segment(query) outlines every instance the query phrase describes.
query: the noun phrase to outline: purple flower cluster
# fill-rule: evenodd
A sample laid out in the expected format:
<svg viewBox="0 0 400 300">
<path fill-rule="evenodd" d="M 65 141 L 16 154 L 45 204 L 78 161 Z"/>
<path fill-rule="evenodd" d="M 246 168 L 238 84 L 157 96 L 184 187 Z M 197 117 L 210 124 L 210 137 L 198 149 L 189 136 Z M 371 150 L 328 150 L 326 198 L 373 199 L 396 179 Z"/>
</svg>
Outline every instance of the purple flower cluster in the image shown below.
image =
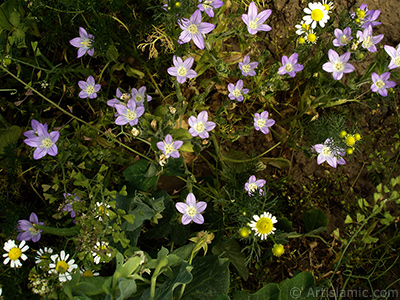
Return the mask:
<svg viewBox="0 0 400 300">
<path fill-rule="evenodd" d="M 336 37 L 333 41 L 333 45 L 337 47 L 342 46 L 346 46 L 353 38 L 351 35 L 351 29 L 350 27 L 346 27 L 343 31 L 339 29 L 338 28 L 334 30 L 335 37 Z"/>
<path fill-rule="evenodd" d="M 126 105 L 121 103 L 119 104 L 115 104 L 114 106 L 117 112 L 117 118 L 115 122 L 115 124 L 120 125 L 126 125 L 128 122 L 131 127 L 137 124 L 138 124 L 138 118 L 143 115 L 143 114 L 145 110 L 144 106 L 137 106 L 135 101 L 133 100 L 135 99 L 129 99 Z"/>
<path fill-rule="evenodd" d="M 246 55 L 243 60 L 243 61 L 238 64 L 243 76 L 255 76 L 256 74 L 256 72 L 254 70 L 258 65 L 260 63 L 256 62 L 250 62 L 250 56 L 248 55 Z"/>
<path fill-rule="evenodd" d="M 199 0 L 199 4 L 200 3 L 197 7 L 198 7 L 200 11 L 204 11 L 209 17 L 214 17 L 214 12 L 213 10 L 218 8 L 222 6 L 223 4 L 224 3 L 220 0 Z"/>
<path fill-rule="evenodd" d="M 235 100 L 235 98 L 238 102 L 242 102 L 244 99 L 244 98 L 243 94 L 247 94 L 249 91 L 249 89 L 243 88 L 243 80 L 238 80 L 235 86 L 233 83 L 229 83 L 228 86 L 229 95 L 228 96 L 231 100 Z"/>
<path fill-rule="evenodd" d="M 27 145 L 36 148 L 32 157 L 37 160 L 43 157 L 47 154 L 51 156 L 57 155 L 58 151 L 57 147 L 55 143 L 56 143 L 59 137 L 59 131 L 53 131 L 49 134 L 48 131 L 47 124 L 42 124 L 35 120 L 31 121 L 32 130 L 26 132 L 23 134 L 27 137 L 24 141 Z"/>
<path fill-rule="evenodd" d="M 173 76 L 177 77 L 177 81 L 181 84 L 185 82 L 187 78 L 193 78 L 197 76 L 197 73 L 193 70 L 191 68 L 194 62 L 194 58 L 192 57 L 187 58 L 184 62 L 180 57 L 174 55 L 173 58 L 173 62 L 174 66 L 169 68 L 168 68 L 167 72 L 172 76 Z"/>
<path fill-rule="evenodd" d="M 377 50 L 376 46 L 375 45 L 381 41 L 385 35 L 381 34 L 376 36 L 372 36 L 372 26 L 369 26 L 365 28 L 363 32 L 361 31 L 357 31 L 357 34 L 358 40 L 363 48 L 368 50 L 370 52 L 376 52 Z"/>
<path fill-rule="evenodd" d="M 365 29 L 366 28 L 370 26 L 373 27 L 381 24 L 382 23 L 375 20 L 379 17 L 381 11 L 379 10 L 368 10 L 368 6 L 365 4 L 361 4 L 360 8 L 356 9 L 354 13 L 350 13 L 351 16 L 360 27 Z"/>
<path fill-rule="evenodd" d="M 96 84 L 94 78 L 91 76 L 89 76 L 86 81 L 79 81 L 78 83 L 79 87 L 83 90 L 79 93 L 79 97 L 83 99 L 86 98 L 88 98 L 93 99 L 97 97 L 97 92 L 101 89 L 101 85 L 100 84 Z"/>
<path fill-rule="evenodd" d="M 254 194 L 258 189 L 259 191 L 259 195 L 264 195 L 264 190 L 261 188 L 265 185 L 266 181 L 262 179 L 257 180 L 255 176 L 253 174 L 246 183 L 245 185 L 245 189 L 248 193 L 249 196 L 254 196 Z"/>
<path fill-rule="evenodd" d="M 386 72 L 380 75 L 376 73 L 372 73 L 371 77 L 373 82 L 371 86 L 371 90 L 374 92 L 378 92 L 381 96 L 386 97 L 387 95 L 387 89 L 392 88 L 397 84 L 393 81 L 388 80 L 390 76 L 390 72 Z"/>
</svg>

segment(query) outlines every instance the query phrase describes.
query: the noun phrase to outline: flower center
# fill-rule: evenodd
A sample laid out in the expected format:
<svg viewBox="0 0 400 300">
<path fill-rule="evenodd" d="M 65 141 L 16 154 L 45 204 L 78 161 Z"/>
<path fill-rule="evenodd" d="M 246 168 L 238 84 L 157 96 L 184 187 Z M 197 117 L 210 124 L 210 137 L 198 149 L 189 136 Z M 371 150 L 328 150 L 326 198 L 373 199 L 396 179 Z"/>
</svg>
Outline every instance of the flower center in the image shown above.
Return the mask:
<svg viewBox="0 0 400 300">
<path fill-rule="evenodd" d="M 330 147 L 325 146 L 322 150 L 321 152 L 325 157 L 330 156 L 331 156 L 332 153 L 331 152 Z"/>
<path fill-rule="evenodd" d="M 127 109 L 127 114 L 126 112 L 125 117 L 129 120 L 135 120 L 137 118 L 135 110 L 131 110 Z"/>
<path fill-rule="evenodd" d="M 308 31 L 310 27 L 310 25 L 304 23 L 303 22 L 302 27 L 305 31 Z"/>
<path fill-rule="evenodd" d="M 258 186 L 254 183 L 250 183 L 248 186 L 248 190 L 251 192 L 253 192 L 257 190 L 258 188 Z"/>
<path fill-rule="evenodd" d="M 318 9 L 314 9 L 311 13 L 311 18 L 315 21 L 321 21 L 324 15 L 322 11 L 323 10 Z"/>
<path fill-rule="evenodd" d="M 334 63 L 333 66 L 334 71 L 342 71 L 344 67 L 343 63 L 340 61 L 338 61 Z"/>
<path fill-rule="evenodd" d="M 328 4 L 323 4 L 323 5 L 325 8 L 325 10 L 329 11 L 330 8 Z"/>
<path fill-rule="evenodd" d="M 198 31 L 198 26 L 196 24 L 193 24 L 189 25 L 189 26 L 187 30 L 190 34 L 196 34 L 200 33 Z"/>
<path fill-rule="evenodd" d="M 142 102 L 144 98 L 141 94 L 137 94 L 135 97 L 135 101 L 138 102 Z"/>
<path fill-rule="evenodd" d="M 259 120 L 258 118 L 257 122 L 256 120 L 257 126 L 261 128 L 265 126 L 266 120 L 260 118 Z"/>
<path fill-rule="evenodd" d="M 347 146 L 352 146 L 354 145 L 356 140 L 355 140 L 354 136 L 349 136 L 346 138 L 346 142 Z"/>
<path fill-rule="evenodd" d="M 394 63 L 398 66 L 400 66 L 400 56 L 398 56 L 394 58 Z"/>
<path fill-rule="evenodd" d="M 28 231 L 32 232 L 31 233 L 31 234 L 36 235 L 40 233 L 40 230 L 34 227 L 33 223 L 32 226 L 33 227 L 30 227 Z"/>
<path fill-rule="evenodd" d="M 240 90 L 236 88 L 235 88 L 233 92 L 232 93 L 236 98 L 241 96 L 241 90 Z"/>
<path fill-rule="evenodd" d="M 104 215 L 108 213 L 108 209 L 104 206 L 106 205 L 100 205 L 98 208 L 100 212 L 101 215 Z M 129 113 L 129 110 L 128 111 Z"/>
<path fill-rule="evenodd" d="M 316 35 L 312 33 L 311 33 L 307 35 L 307 40 L 312 43 L 313 41 L 314 43 L 316 39 Z"/>
<path fill-rule="evenodd" d="M 193 206 L 189 206 L 186 211 L 186 213 L 188 216 L 193 218 L 197 213 L 197 211 L 195 207 Z"/>
<path fill-rule="evenodd" d="M 42 140 L 42 144 L 41 146 L 47 149 L 51 147 L 53 144 L 52 140 L 50 138 L 46 138 Z"/>
<path fill-rule="evenodd" d="M 254 21 L 249 22 L 249 27 L 254 30 L 258 28 L 258 21 L 259 19 L 257 18 L 253 20 Z"/>
<path fill-rule="evenodd" d="M 94 277 L 94 275 L 92 271 L 90 270 L 85 270 L 85 272 L 83 272 L 82 276 L 85 277 Z"/>
<path fill-rule="evenodd" d="M 242 70 L 244 73 L 248 73 L 251 69 L 250 65 L 248 64 L 243 64 L 242 66 Z"/>
<path fill-rule="evenodd" d="M 212 2 L 212 0 L 208 0 L 204 1 L 202 5 L 204 9 L 208 9 L 213 7 L 210 5 Z"/>
<path fill-rule="evenodd" d="M 377 88 L 381 88 L 385 86 L 385 83 L 381 80 L 377 80 L 375 83 L 375 84 Z"/>
<path fill-rule="evenodd" d="M 179 67 L 177 71 L 178 75 L 182 77 L 185 77 L 187 73 L 187 69 L 184 67 Z"/>
<path fill-rule="evenodd" d="M 90 39 L 82 39 L 80 44 L 85 48 L 89 48 L 91 47 L 91 43 Z"/>
<path fill-rule="evenodd" d="M 203 132 L 205 129 L 205 127 L 203 123 L 199 122 L 194 126 L 194 129 L 198 132 Z"/>
<path fill-rule="evenodd" d="M 65 261 L 58 261 L 55 269 L 56 269 L 57 272 L 62 274 L 64 273 L 68 270 L 69 266 L 67 262 Z"/>
<path fill-rule="evenodd" d="M 342 37 L 340 39 L 340 43 L 343 45 L 348 43 L 348 37 L 346 35 L 342 35 Z"/>
<path fill-rule="evenodd" d="M 267 234 L 271 232 L 273 228 L 273 224 L 271 219 L 263 217 L 257 221 L 256 226 L 257 231 L 261 234 Z"/>
<path fill-rule="evenodd" d="M 284 68 L 286 72 L 291 72 L 293 69 L 293 67 L 291 63 L 287 63 Z"/>
<path fill-rule="evenodd" d="M 173 152 L 174 150 L 175 152 L 175 150 L 172 143 L 170 144 L 165 143 L 164 150 L 164 154 L 167 155 Z"/>
<path fill-rule="evenodd" d="M 16 260 L 20 258 L 22 254 L 22 253 L 21 249 L 17 247 L 12 247 L 14 248 L 11 248 L 8 254 L 9 258 L 12 260 Z"/>
<path fill-rule="evenodd" d="M 365 38 L 363 42 L 364 43 L 362 43 L 365 48 L 369 48 L 369 47 L 373 46 L 372 39 L 372 38 L 373 37 L 369 36 Z"/>
<path fill-rule="evenodd" d="M 86 91 L 87 95 L 88 93 L 89 95 L 94 93 L 95 91 L 94 86 L 87 86 Z"/>
<path fill-rule="evenodd" d="M 358 10 L 360 11 L 356 11 L 358 12 L 356 13 L 358 18 L 361 19 L 363 19 L 365 16 L 365 11 L 362 10 Z"/>
</svg>

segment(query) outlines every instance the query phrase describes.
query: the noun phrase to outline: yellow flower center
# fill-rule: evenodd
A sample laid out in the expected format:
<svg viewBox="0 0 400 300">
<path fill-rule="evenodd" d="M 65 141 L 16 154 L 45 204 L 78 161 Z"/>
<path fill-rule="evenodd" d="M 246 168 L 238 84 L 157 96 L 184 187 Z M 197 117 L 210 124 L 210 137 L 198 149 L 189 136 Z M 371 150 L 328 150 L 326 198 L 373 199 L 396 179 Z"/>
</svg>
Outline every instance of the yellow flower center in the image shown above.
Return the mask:
<svg viewBox="0 0 400 300">
<path fill-rule="evenodd" d="M 256 222 L 256 227 L 257 231 L 261 234 L 267 234 L 271 232 L 273 228 L 273 224 L 271 219 L 263 217 Z"/>
<path fill-rule="evenodd" d="M 142 102 L 143 100 L 143 96 L 141 94 L 137 94 L 135 98 L 135 101 L 138 102 Z"/>
<path fill-rule="evenodd" d="M 233 92 L 232 93 L 236 98 L 241 96 L 241 91 L 240 90 L 235 88 Z"/>
<path fill-rule="evenodd" d="M 363 44 L 364 47 L 367 48 L 371 47 L 373 45 L 372 41 L 372 37 L 371 36 L 367 36 L 369 37 L 366 37 L 362 44 Z"/>
<path fill-rule="evenodd" d="M 311 33 L 307 35 L 307 40 L 310 42 L 315 42 L 316 38 L 316 35 L 312 33 Z"/>
<path fill-rule="evenodd" d="M 8 254 L 9 258 L 12 260 L 16 260 L 20 258 L 22 254 L 22 253 L 21 249 L 17 247 L 12 247 L 14 248 L 11 248 Z"/>
<path fill-rule="evenodd" d="M 205 129 L 205 127 L 203 123 L 199 122 L 194 126 L 194 129 L 198 132 L 203 132 Z"/>
<path fill-rule="evenodd" d="M 85 270 L 85 272 L 83 272 L 82 276 L 85 277 L 94 277 L 94 275 L 92 271 L 90 270 Z"/>
<path fill-rule="evenodd" d="M 321 153 L 325 156 L 331 156 L 331 152 L 330 147 L 326 147 L 326 146 L 322 149 Z"/>
<path fill-rule="evenodd" d="M 310 25 L 304 23 L 303 22 L 302 27 L 305 31 L 308 31 L 310 27 Z"/>
<path fill-rule="evenodd" d="M 348 37 L 345 35 L 343 35 L 340 39 L 340 43 L 343 44 L 347 44 L 348 42 Z"/>
<path fill-rule="evenodd" d="M 322 11 L 323 10 L 318 9 L 314 9 L 311 13 L 311 18 L 315 21 L 321 21 L 324 15 Z"/>
<path fill-rule="evenodd" d="M 338 61 L 339 62 L 335 62 L 333 65 L 333 69 L 336 71 L 342 71 L 344 66 L 342 62 Z"/>
<path fill-rule="evenodd" d="M 89 95 L 94 93 L 95 91 L 94 86 L 87 86 L 86 91 L 87 95 L 88 93 Z"/>
<path fill-rule="evenodd" d="M 42 140 L 42 144 L 41 146 L 47 149 L 51 147 L 53 144 L 52 140 L 50 138 L 46 138 Z"/>
<path fill-rule="evenodd" d="M 400 66 L 400 56 L 398 56 L 394 58 L 394 61 L 395 65 Z"/>
<path fill-rule="evenodd" d="M 128 120 L 132 120 L 136 119 L 137 116 L 135 110 L 131 110 L 127 109 L 127 114 L 126 112 L 125 116 Z"/>
<path fill-rule="evenodd" d="M 246 73 L 248 73 L 251 69 L 250 65 L 248 64 L 243 64 L 242 67 L 242 71 Z"/>
<path fill-rule="evenodd" d="M 251 192 L 253 192 L 257 190 L 258 188 L 258 186 L 256 184 L 252 183 L 251 182 L 248 186 L 248 190 Z"/>
<path fill-rule="evenodd" d="M 293 69 L 293 67 L 291 63 L 287 63 L 284 68 L 286 72 L 291 72 Z"/>
<path fill-rule="evenodd" d="M 329 11 L 330 8 L 328 4 L 323 4 L 323 5 L 325 8 L 325 10 Z"/>
<path fill-rule="evenodd" d="M 164 149 L 164 154 L 167 155 L 173 152 L 174 150 L 175 152 L 175 150 L 172 143 L 170 144 L 165 144 Z"/>
<path fill-rule="evenodd" d="M 284 253 L 284 249 L 283 245 L 279 244 L 275 244 L 272 249 L 273 256 L 274 255 L 278 257 L 280 256 Z"/>
<path fill-rule="evenodd" d="M 239 230 L 239 235 L 244 238 L 248 237 L 251 232 L 251 231 L 248 227 L 244 227 Z"/>
<path fill-rule="evenodd" d="M 194 24 L 193 24 L 189 25 L 189 26 L 187 31 L 191 34 L 196 34 L 200 33 L 198 31 L 198 26 Z"/>
<path fill-rule="evenodd" d="M 346 139 L 346 142 L 347 146 L 352 146 L 354 145 L 356 140 L 355 141 L 355 137 L 350 135 L 350 137 L 349 135 Z"/>
<path fill-rule="evenodd" d="M 103 215 L 107 214 L 108 210 L 105 206 L 106 205 L 101 205 L 97 208 L 100 210 L 100 214 Z M 126 116 L 128 119 L 128 114 Z M 130 112 L 128 109 L 128 113 Z"/>
<path fill-rule="evenodd" d="M 57 272 L 62 274 L 64 273 L 68 270 L 69 266 L 67 262 L 65 261 L 58 261 L 55 269 L 56 269 Z"/>
<path fill-rule="evenodd" d="M 365 11 L 361 10 L 358 10 L 356 13 L 358 18 L 361 19 L 363 19 L 365 16 Z"/>
<path fill-rule="evenodd" d="M 91 47 L 91 43 L 90 39 L 83 39 L 80 44 L 84 47 L 86 48 L 90 48 Z"/>
<path fill-rule="evenodd" d="M 375 84 L 378 88 L 382 88 L 385 84 L 382 80 L 377 80 L 375 83 Z"/>
<path fill-rule="evenodd" d="M 261 118 L 256 121 L 257 126 L 261 128 L 264 127 L 264 126 L 266 122 L 267 121 Z"/>
<path fill-rule="evenodd" d="M 204 1 L 202 5 L 204 9 L 207 9 L 212 8 L 210 4 L 213 2 L 211 0 L 207 0 L 205 1 Z"/>
<path fill-rule="evenodd" d="M 195 207 L 190 206 L 190 207 L 187 208 L 186 213 L 188 216 L 193 217 L 197 214 L 197 211 Z"/>
<path fill-rule="evenodd" d="M 259 20 L 257 17 L 256 19 L 249 23 L 249 27 L 254 30 L 258 28 L 258 20 Z"/>
<path fill-rule="evenodd" d="M 187 69 L 183 67 L 179 67 L 177 71 L 178 75 L 184 77 L 182 76 L 186 76 L 187 72 Z"/>
</svg>

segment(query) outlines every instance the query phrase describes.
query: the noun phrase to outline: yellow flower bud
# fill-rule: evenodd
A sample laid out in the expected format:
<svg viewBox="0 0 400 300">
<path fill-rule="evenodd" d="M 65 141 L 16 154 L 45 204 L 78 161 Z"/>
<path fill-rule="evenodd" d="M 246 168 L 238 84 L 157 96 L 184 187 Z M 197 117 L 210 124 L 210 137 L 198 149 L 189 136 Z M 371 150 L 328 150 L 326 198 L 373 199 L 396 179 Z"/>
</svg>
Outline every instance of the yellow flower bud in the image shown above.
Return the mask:
<svg viewBox="0 0 400 300">
<path fill-rule="evenodd" d="M 346 142 L 347 146 L 351 146 L 350 147 L 354 145 L 356 141 L 355 137 L 351 135 L 350 135 L 346 137 Z"/>
<path fill-rule="evenodd" d="M 239 231 L 239 235 L 243 238 L 244 238 L 248 237 L 251 232 L 250 228 L 246 227 L 242 227 Z"/>
<path fill-rule="evenodd" d="M 347 132 L 345 131 L 341 131 L 339 135 L 340 135 L 341 138 L 344 138 L 347 134 Z"/>
<path fill-rule="evenodd" d="M 283 245 L 279 244 L 275 244 L 272 249 L 272 251 L 273 255 L 278 257 L 282 255 L 284 253 L 284 249 Z"/>
<path fill-rule="evenodd" d="M 175 5 L 176 8 L 180 8 L 181 6 L 181 2 L 176 2 Z"/>
<path fill-rule="evenodd" d="M 357 141 L 361 140 L 361 135 L 357 133 L 354 135 L 354 136 L 356 140 Z"/>
<path fill-rule="evenodd" d="M 304 44 L 305 43 L 305 39 L 302 37 L 298 38 L 299 45 L 300 44 Z"/>
<path fill-rule="evenodd" d="M 347 151 L 348 156 L 349 155 L 353 154 L 354 150 L 354 148 L 347 148 L 346 153 Z"/>
</svg>

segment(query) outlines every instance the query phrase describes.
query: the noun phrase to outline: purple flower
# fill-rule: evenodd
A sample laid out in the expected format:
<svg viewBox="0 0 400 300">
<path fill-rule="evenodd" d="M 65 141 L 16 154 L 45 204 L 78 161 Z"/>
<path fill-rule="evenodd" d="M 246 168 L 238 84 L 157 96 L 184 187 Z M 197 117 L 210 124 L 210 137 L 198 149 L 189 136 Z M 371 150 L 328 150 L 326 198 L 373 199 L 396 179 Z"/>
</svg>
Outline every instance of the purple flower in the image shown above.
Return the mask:
<svg viewBox="0 0 400 300">
<path fill-rule="evenodd" d="M 99 84 L 95 84 L 95 81 L 93 77 L 91 76 L 90 75 L 87 79 L 87 81 L 79 81 L 78 83 L 79 87 L 83 90 L 79 93 L 79 97 L 83 99 L 86 98 L 88 98 L 93 99 L 97 97 L 97 92 L 101 89 L 101 85 Z"/>
<path fill-rule="evenodd" d="M 115 107 L 117 111 L 117 116 L 118 116 L 115 122 L 115 124 L 120 125 L 124 125 L 128 123 L 129 123 L 130 126 L 135 126 L 138 122 L 138 118 L 144 113 L 145 109 L 143 106 L 140 106 L 136 107 L 136 102 L 132 99 L 130 99 L 126 105 L 122 104 L 115 104 Z"/>
<path fill-rule="evenodd" d="M 365 4 L 361 4 L 360 8 L 356 9 L 354 13 L 350 13 L 350 14 L 353 19 L 355 18 L 355 22 L 361 27 L 365 29 L 366 28 L 370 26 L 372 27 L 381 24 L 381 22 L 375 21 L 379 16 L 381 11 L 379 10 L 368 10 L 368 6 Z"/>
<path fill-rule="evenodd" d="M 338 53 L 331 49 L 328 51 L 328 55 L 330 62 L 324 63 L 322 67 L 326 72 L 333 73 L 333 77 L 335 80 L 339 80 L 343 77 L 343 73 L 349 73 L 353 71 L 354 71 L 354 66 L 346 62 L 349 60 L 350 56 L 350 52 L 347 52 L 343 54 L 339 57 Z"/>
<path fill-rule="evenodd" d="M 183 141 L 173 141 L 172 137 L 169 133 L 162 142 L 158 142 L 156 145 L 157 145 L 158 149 L 160 149 L 166 157 L 168 159 L 169 157 L 178 158 L 180 157 L 178 150 L 183 144 Z"/>
<path fill-rule="evenodd" d="M 254 196 L 254 192 L 259 189 L 259 195 L 264 195 L 264 190 L 261 188 L 265 185 L 266 181 L 262 179 L 257 180 L 255 176 L 254 175 L 250 176 L 248 183 L 247 181 L 245 185 L 245 190 L 247 191 L 249 196 Z"/>
<path fill-rule="evenodd" d="M 397 49 L 391 46 L 385 45 L 384 48 L 387 53 L 391 58 L 391 62 L 390 62 L 388 67 L 389 69 L 393 69 L 399 67 L 400 67 L 400 43 L 397 47 Z"/>
<path fill-rule="evenodd" d="M 280 67 L 277 73 L 281 75 L 286 74 L 287 74 L 292 77 L 295 77 L 295 73 L 300 71 L 303 70 L 304 66 L 300 64 L 297 64 L 298 57 L 298 53 L 293 53 L 288 59 L 287 56 L 283 56 L 282 59 L 282 67 Z"/>
<path fill-rule="evenodd" d="M 181 202 L 179 202 L 175 205 L 177 210 L 182 214 L 183 214 L 182 219 L 182 223 L 183 225 L 187 225 L 193 221 L 193 222 L 198 224 L 202 224 L 204 223 L 204 219 L 202 215 L 200 214 L 206 209 L 207 205 L 207 203 L 203 201 L 196 202 L 196 199 L 193 193 L 189 193 L 185 201 L 187 203 Z"/>
<path fill-rule="evenodd" d="M 30 215 L 29 220 L 19 220 L 18 223 L 18 229 L 20 232 L 17 236 L 17 240 L 20 241 L 25 240 L 23 241 L 28 241 L 32 239 L 33 242 L 36 242 L 40 240 L 42 230 L 37 229 L 34 225 L 44 225 L 44 223 L 43 222 L 39 222 L 38 218 L 36 214 L 32 212 Z"/>
<path fill-rule="evenodd" d="M 215 25 L 207 22 L 202 22 L 201 10 L 196 10 L 192 15 L 189 20 L 184 18 L 178 22 L 181 29 L 183 30 L 180 35 L 178 42 L 180 44 L 186 43 L 192 40 L 197 47 L 204 50 L 204 43 L 203 34 L 206 34 L 212 31 L 215 27 Z"/>
<path fill-rule="evenodd" d="M 123 95 L 123 94 L 119 89 L 118 87 L 116 90 L 116 98 L 114 98 L 110 100 L 107 101 L 107 105 L 112 106 L 110 107 L 115 107 L 116 104 L 122 104 L 124 103 L 119 100 L 120 99 L 124 96 Z M 129 98 L 131 98 L 131 96 L 129 93 Z M 118 97 L 119 99 L 117 99 Z"/>
<path fill-rule="evenodd" d="M 33 120 L 32 118 L 31 123 L 32 130 L 31 130 L 24 132 L 24 136 L 28 138 L 32 138 L 37 137 L 37 129 L 39 124 L 41 124 L 41 123 L 34 119 Z M 47 124 L 44 124 L 44 128 L 47 132 Z"/>
<path fill-rule="evenodd" d="M 216 125 L 214 122 L 208 121 L 208 115 L 207 111 L 203 111 L 199 113 L 197 118 L 193 116 L 191 116 L 188 120 L 188 124 L 192 127 L 189 129 L 189 133 L 194 137 L 198 136 L 203 139 L 209 138 L 209 134 L 208 131 L 210 131 L 214 129 Z"/>
<path fill-rule="evenodd" d="M 150 102 L 152 99 L 152 97 L 148 95 L 146 95 L 146 88 L 147 87 L 143 86 L 139 88 L 139 90 L 132 88 L 131 93 L 132 97 L 138 106 L 142 106 L 144 105 L 144 101 L 146 98 L 147 102 Z"/>
<path fill-rule="evenodd" d="M 79 27 L 79 33 L 80 37 L 77 37 L 69 41 L 72 46 L 79 48 L 77 58 L 81 58 L 86 53 L 93 57 L 94 51 L 94 49 L 92 45 L 94 39 L 93 35 L 87 33 L 85 29 L 81 27 Z"/>
<path fill-rule="evenodd" d="M 228 86 L 228 91 L 230 92 L 228 96 L 231 100 L 232 100 L 236 99 L 237 101 L 242 102 L 244 98 L 243 95 L 243 94 L 247 94 L 249 91 L 249 89 L 243 89 L 243 82 L 242 80 L 238 80 L 235 86 L 233 83 L 229 83 Z"/>
<path fill-rule="evenodd" d="M 59 137 L 59 131 L 54 131 L 49 134 L 47 130 L 47 126 L 40 123 L 36 125 L 37 136 L 31 136 L 23 141 L 29 146 L 37 148 L 36 149 L 33 154 L 33 158 L 37 160 L 43 157 L 47 154 L 53 156 L 57 155 L 58 151 L 57 147 L 55 144 Z"/>
<path fill-rule="evenodd" d="M 253 70 L 258 66 L 258 62 L 250 62 L 250 58 L 249 55 L 246 55 L 243 60 L 243 61 L 238 64 L 243 76 L 255 76 L 256 74 L 257 73 Z"/>
<path fill-rule="evenodd" d="M 396 86 L 396 84 L 394 81 L 390 81 L 388 80 L 390 76 L 390 72 L 386 72 L 379 76 L 377 73 L 372 73 L 371 77 L 373 82 L 371 86 L 371 90 L 374 92 L 378 92 L 381 96 L 386 97 L 387 95 L 387 89 Z"/>
<path fill-rule="evenodd" d="M 257 8 L 254 2 L 251 2 L 248 8 L 248 14 L 242 14 L 242 18 L 243 22 L 247 25 L 248 32 L 253 35 L 257 33 L 259 31 L 270 31 L 271 27 L 267 24 L 263 24 L 268 18 L 271 14 L 272 11 L 269 9 L 263 11 L 258 14 Z"/>
<path fill-rule="evenodd" d="M 255 112 L 254 125 L 255 129 L 258 130 L 262 130 L 260 131 L 264 134 L 268 134 L 269 133 L 269 129 L 267 129 L 275 124 L 275 120 L 271 119 L 268 119 L 269 113 L 266 111 L 265 111 L 260 114 L 256 113 Z"/>
<path fill-rule="evenodd" d="M 185 82 L 187 78 L 193 78 L 197 76 L 197 73 L 193 70 L 191 68 L 194 62 L 194 58 L 192 57 L 187 58 L 184 62 L 180 57 L 174 55 L 173 57 L 173 61 L 174 67 L 172 67 L 168 68 L 167 72 L 172 76 L 176 76 L 177 77 L 177 81 L 181 84 Z"/>
<path fill-rule="evenodd" d="M 223 4 L 223 2 L 219 0 L 199 0 L 200 5 L 199 3 L 198 7 L 200 11 L 205 11 L 206 14 L 210 17 L 214 17 L 214 13 L 213 9 L 215 9 L 221 7 Z"/>
<path fill-rule="evenodd" d="M 75 218 L 76 214 L 75 210 L 73 208 L 73 204 L 82 200 L 77 196 L 69 193 L 64 193 L 63 195 L 66 200 L 66 204 L 63 208 L 62 210 L 65 211 L 70 212 L 70 214 L 71 218 Z"/>
<path fill-rule="evenodd" d="M 333 40 L 333 45 L 337 47 L 342 46 L 346 46 L 353 37 L 351 35 L 351 29 L 350 27 L 346 27 L 343 31 L 339 29 L 338 28 L 334 30 L 334 32 L 336 39 Z"/>
<path fill-rule="evenodd" d="M 376 52 L 377 50 L 376 46 L 375 45 L 381 41 L 385 35 L 381 34 L 376 36 L 372 36 L 372 26 L 368 26 L 368 27 L 364 29 L 364 32 L 360 31 L 357 31 L 357 36 L 359 41 L 364 49 L 366 49 L 370 52 Z"/>
<path fill-rule="evenodd" d="M 344 159 L 342 157 L 345 153 L 344 149 L 339 148 L 335 148 L 330 138 L 329 138 L 325 140 L 324 144 L 318 144 L 313 147 L 314 150 L 319 154 L 317 158 L 317 164 L 321 164 L 326 161 L 332 167 L 336 168 L 338 164 L 343 165 L 346 163 Z"/>
</svg>

